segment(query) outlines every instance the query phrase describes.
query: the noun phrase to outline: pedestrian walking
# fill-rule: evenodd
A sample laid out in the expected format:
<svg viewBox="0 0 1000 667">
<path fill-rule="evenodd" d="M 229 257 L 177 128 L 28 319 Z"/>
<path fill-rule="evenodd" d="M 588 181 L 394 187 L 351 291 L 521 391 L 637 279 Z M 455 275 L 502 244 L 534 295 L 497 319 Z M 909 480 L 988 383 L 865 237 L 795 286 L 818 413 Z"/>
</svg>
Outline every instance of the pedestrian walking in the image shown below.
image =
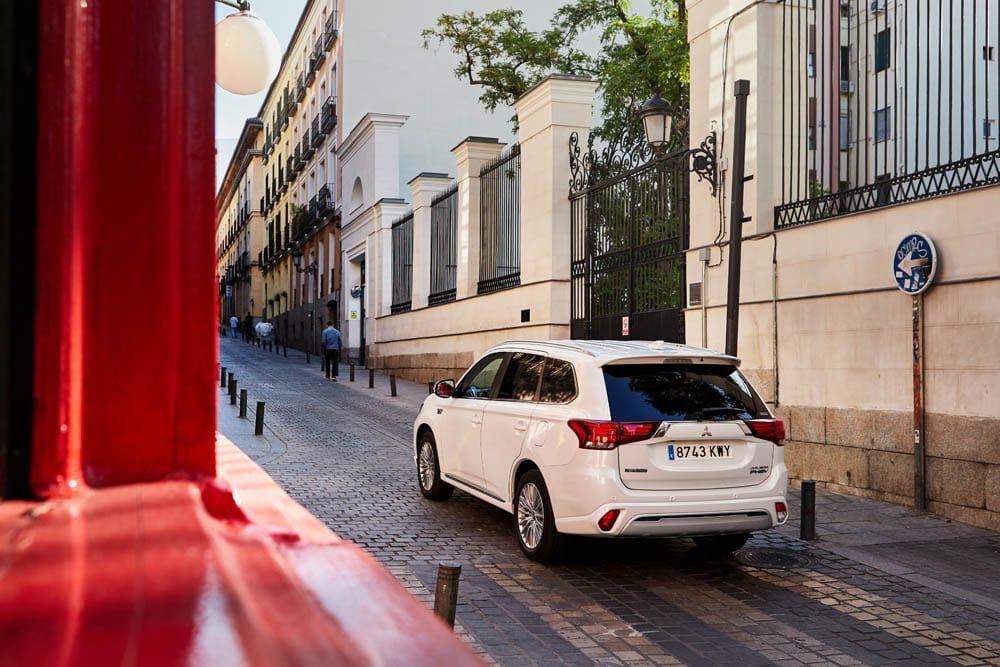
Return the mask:
<svg viewBox="0 0 1000 667">
<path fill-rule="evenodd" d="M 339 372 L 339 356 L 341 345 L 341 334 L 334 326 L 332 321 L 328 320 L 327 326 L 322 333 L 322 340 L 324 348 L 324 368 L 327 380 L 335 381 Z"/>
<path fill-rule="evenodd" d="M 253 319 L 250 312 L 248 311 L 244 319 L 244 328 L 245 342 L 251 342 L 254 334 L 253 329 Z"/>
<path fill-rule="evenodd" d="M 263 348 L 267 349 L 271 349 L 271 344 L 273 340 L 273 324 L 265 319 L 257 323 L 254 328 L 257 337 L 261 342 Z"/>
<path fill-rule="evenodd" d="M 229 318 L 229 322 L 232 336 L 234 339 L 238 337 L 238 332 L 239 320 L 234 314 Z"/>
</svg>

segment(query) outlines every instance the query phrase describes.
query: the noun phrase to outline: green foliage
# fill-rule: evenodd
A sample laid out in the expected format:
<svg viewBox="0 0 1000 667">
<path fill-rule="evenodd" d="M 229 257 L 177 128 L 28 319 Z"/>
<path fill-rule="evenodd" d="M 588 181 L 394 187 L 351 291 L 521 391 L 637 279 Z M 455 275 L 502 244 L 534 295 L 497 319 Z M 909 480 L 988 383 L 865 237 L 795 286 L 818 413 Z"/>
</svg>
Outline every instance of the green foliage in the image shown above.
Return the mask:
<svg viewBox="0 0 1000 667">
<path fill-rule="evenodd" d="M 683 0 L 652 0 L 652 18 L 631 14 L 628 0 L 577 0 L 556 10 L 548 29 L 532 33 L 524 23 L 522 10 L 502 9 L 479 14 L 470 11 L 440 15 L 434 27 L 422 31 L 425 49 L 433 42 L 441 43 L 460 58 L 454 75 L 484 89 L 478 99 L 491 111 L 502 105 L 511 105 L 534 85 L 551 73 L 594 76 L 597 80 L 605 105 L 604 121 L 595 131 L 598 137 L 609 139 L 634 123 L 636 107 L 657 90 L 673 105 L 678 118 L 687 116 L 686 92 L 689 79 L 689 58 Z M 586 53 L 577 46 L 579 35 L 592 30 L 599 32 L 601 47 L 598 53 Z"/>
</svg>

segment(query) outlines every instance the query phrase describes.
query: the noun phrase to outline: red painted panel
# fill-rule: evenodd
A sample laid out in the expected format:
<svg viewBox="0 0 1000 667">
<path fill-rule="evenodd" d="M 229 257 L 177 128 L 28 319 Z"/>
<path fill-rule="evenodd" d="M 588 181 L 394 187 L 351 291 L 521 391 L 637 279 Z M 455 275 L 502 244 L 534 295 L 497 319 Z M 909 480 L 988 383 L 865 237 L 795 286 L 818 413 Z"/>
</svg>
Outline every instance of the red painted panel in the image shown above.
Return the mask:
<svg viewBox="0 0 1000 667">
<path fill-rule="evenodd" d="M 38 285 L 35 448 L 33 482 L 40 495 L 58 493 L 84 478 L 94 486 L 158 479 L 168 475 L 202 476 L 214 474 L 214 371 L 215 367 L 213 237 L 213 3 L 202 0 L 174 0 L 168 3 L 138 3 L 133 0 L 43 1 L 41 7 Z"/>
</svg>

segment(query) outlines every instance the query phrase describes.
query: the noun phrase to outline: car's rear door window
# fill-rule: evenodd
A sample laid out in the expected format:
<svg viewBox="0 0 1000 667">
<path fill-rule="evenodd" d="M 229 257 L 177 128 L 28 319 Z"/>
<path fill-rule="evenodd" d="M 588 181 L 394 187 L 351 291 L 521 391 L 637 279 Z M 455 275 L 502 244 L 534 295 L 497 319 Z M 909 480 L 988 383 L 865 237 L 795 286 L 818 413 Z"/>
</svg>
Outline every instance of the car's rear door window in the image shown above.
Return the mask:
<svg viewBox="0 0 1000 667">
<path fill-rule="evenodd" d="M 494 353 L 483 358 L 467 372 L 460 382 L 455 392 L 455 397 L 490 398 L 490 393 L 497 374 L 503 362 L 505 353 Z"/>
<path fill-rule="evenodd" d="M 575 378 L 572 365 L 564 361 L 550 358 L 547 363 L 541 385 L 539 400 L 543 402 L 556 403 L 566 403 L 572 400 L 577 394 Z"/>
<path fill-rule="evenodd" d="M 545 360 L 543 356 L 519 352 L 512 354 L 497 392 L 496 399 L 503 399 L 525 401 L 534 401 L 536 396 Z"/>
<path fill-rule="evenodd" d="M 603 367 L 612 420 L 629 421 L 711 421 L 764 418 L 770 417 L 763 402 L 735 367 L 727 365 L 685 364 L 614 364 Z"/>
</svg>

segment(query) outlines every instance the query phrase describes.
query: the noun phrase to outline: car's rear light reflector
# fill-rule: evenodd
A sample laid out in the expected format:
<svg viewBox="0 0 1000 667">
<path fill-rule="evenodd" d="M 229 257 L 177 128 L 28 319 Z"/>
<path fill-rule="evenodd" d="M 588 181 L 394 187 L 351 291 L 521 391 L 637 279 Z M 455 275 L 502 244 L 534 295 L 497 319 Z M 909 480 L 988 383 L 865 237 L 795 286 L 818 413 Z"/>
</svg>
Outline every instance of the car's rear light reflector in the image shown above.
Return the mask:
<svg viewBox="0 0 1000 667">
<path fill-rule="evenodd" d="M 785 436 L 785 428 L 781 419 L 755 419 L 753 420 L 745 420 L 745 422 L 755 437 L 770 441 L 777 445 L 782 446 Z"/>
<path fill-rule="evenodd" d="M 598 523 L 599 528 L 603 531 L 606 532 L 610 531 L 614 526 L 620 514 L 621 510 L 617 509 L 612 509 L 605 513 L 600 519 Z"/>
<path fill-rule="evenodd" d="M 580 448 L 588 449 L 609 450 L 613 449 L 617 446 L 648 439 L 658 426 L 660 422 L 617 422 L 582 420 L 569 420 L 568 424 L 577 436 Z"/>
<path fill-rule="evenodd" d="M 786 504 L 783 502 L 775 502 L 775 508 L 777 519 L 779 523 L 783 523 L 787 519 L 788 513 Z"/>
</svg>

